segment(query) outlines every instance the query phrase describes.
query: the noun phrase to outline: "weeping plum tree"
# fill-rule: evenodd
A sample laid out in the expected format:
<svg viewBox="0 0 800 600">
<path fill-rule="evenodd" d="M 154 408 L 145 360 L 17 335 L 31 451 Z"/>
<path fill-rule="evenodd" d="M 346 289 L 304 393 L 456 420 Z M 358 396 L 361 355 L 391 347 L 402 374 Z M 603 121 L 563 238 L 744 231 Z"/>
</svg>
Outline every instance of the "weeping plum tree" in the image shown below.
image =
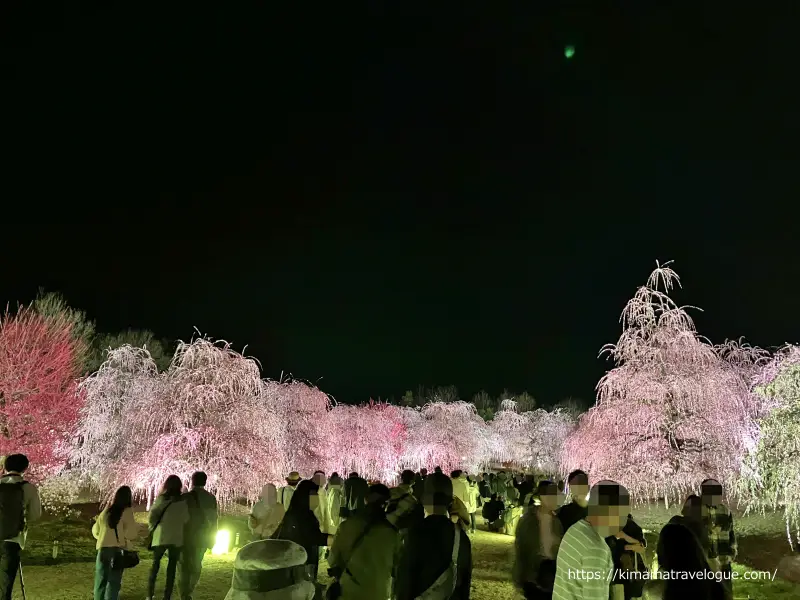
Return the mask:
<svg viewBox="0 0 800 600">
<path fill-rule="evenodd" d="M 164 378 L 159 376 L 157 366 L 147 349 L 124 345 L 108 352 L 106 360 L 93 375 L 85 379 L 79 386 L 87 400 L 82 408 L 76 443 L 73 453 L 73 463 L 80 474 L 86 478 L 93 487 L 105 491 L 112 491 L 120 482 L 119 473 L 128 471 L 127 462 L 137 460 L 130 434 L 137 424 L 131 422 L 131 408 L 148 399 L 157 407 L 164 394 Z"/>
<path fill-rule="evenodd" d="M 5 455 L 17 452 L 25 453 L 31 462 L 30 479 L 38 480 L 55 473 L 65 465 L 68 457 L 68 446 L 77 422 L 82 396 L 76 389 L 84 347 L 81 340 L 73 334 L 72 323 L 56 313 L 46 318 L 30 308 L 22 308 L 14 315 L 7 311 L 0 319 L 0 454 Z"/>
<path fill-rule="evenodd" d="M 160 375 L 146 350 L 126 347 L 111 352 L 107 361 L 83 386 L 89 398 L 83 417 L 82 444 L 78 452 L 81 465 L 102 475 L 96 477 L 104 492 L 109 492 L 121 484 L 131 485 L 139 497 L 145 496 L 149 501 L 168 475 L 177 474 L 186 482 L 194 470 L 205 470 L 209 476 L 208 486 L 224 506 L 239 497 L 255 498 L 265 482 L 279 482 L 285 468 L 283 450 L 285 443 L 283 424 L 275 408 L 268 403 L 257 363 L 232 350 L 228 344 L 198 338 L 191 343 L 180 343 L 169 370 Z M 107 469 L 100 463 L 113 452 Z M 112 440 L 116 435 L 122 440 L 117 444 Z"/>
<path fill-rule="evenodd" d="M 412 415 L 408 413 L 403 417 L 409 430 L 401 463 L 406 468 L 416 469 L 440 466 L 447 472 L 457 469 L 462 469 L 475 472 L 484 465 L 488 457 L 492 438 L 482 418 L 478 415 L 474 406 L 465 402 L 437 402 L 429 403 L 419 411 Z"/>
<path fill-rule="evenodd" d="M 760 510 L 784 510 L 789 544 L 794 546 L 792 534 L 800 544 L 800 348 L 788 345 L 775 355 L 755 378 L 754 392 L 764 400 L 758 441 L 746 458 L 739 486 L 741 496 L 747 500 L 750 508 Z"/>
<path fill-rule="evenodd" d="M 263 385 L 268 404 L 274 408 L 282 428 L 282 437 L 286 440 L 285 451 L 286 467 L 280 478 L 281 482 L 289 470 L 299 472 L 303 475 L 310 476 L 325 463 L 330 453 L 335 451 L 333 432 L 330 430 L 327 415 L 331 405 L 329 397 L 317 388 L 299 381 L 278 382 L 264 381 Z"/>
<path fill-rule="evenodd" d="M 668 263 L 656 268 L 647 281 L 627 304 L 621 316 L 623 331 L 617 343 L 604 348 L 617 365 L 599 381 L 597 404 L 580 419 L 580 427 L 564 444 L 563 465 L 567 470 L 578 468 L 586 470 L 592 479 L 613 479 L 625 484 L 638 499 L 654 498 L 677 499 L 709 476 L 728 483 L 739 472 L 743 455 L 754 444 L 757 434 L 755 420 L 759 412 L 759 402 L 750 394 L 749 379 L 763 356 L 762 351 L 731 342 L 717 348 L 699 336 L 686 310 L 676 305 L 668 294 L 679 279 Z"/>
<path fill-rule="evenodd" d="M 575 428 L 577 419 L 568 412 L 558 409 L 551 411 L 541 409 L 519 412 L 517 402 L 506 399 L 490 424 L 496 442 L 493 458 L 498 461 L 511 464 L 518 468 L 535 470 L 548 475 L 558 475 L 564 441 Z"/>
<path fill-rule="evenodd" d="M 337 405 L 330 410 L 327 416 L 327 427 L 334 445 L 326 463 L 328 473 L 335 471 L 340 473 L 357 472 L 364 478 L 392 483 L 396 481 L 407 432 L 407 428 L 403 418 L 401 408 L 387 404 L 371 402 L 363 406 Z"/>
</svg>

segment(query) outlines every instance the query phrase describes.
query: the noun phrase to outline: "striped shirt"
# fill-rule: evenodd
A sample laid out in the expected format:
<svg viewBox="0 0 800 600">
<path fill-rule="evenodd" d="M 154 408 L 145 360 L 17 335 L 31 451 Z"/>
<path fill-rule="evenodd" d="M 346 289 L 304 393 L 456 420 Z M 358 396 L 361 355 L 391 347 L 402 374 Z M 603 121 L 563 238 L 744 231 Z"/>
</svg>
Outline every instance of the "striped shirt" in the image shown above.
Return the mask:
<svg viewBox="0 0 800 600">
<path fill-rule="evenodd" d="M 553 600 L 609 600 L 610 583 L 613 572 L 613 562 L 610 549 L 604 538 L 600 536 L 588 521 L 580 520 L 568 529 L 561 542 L 557 557 L 556 575 L 553 593 Z"/>
</svg>

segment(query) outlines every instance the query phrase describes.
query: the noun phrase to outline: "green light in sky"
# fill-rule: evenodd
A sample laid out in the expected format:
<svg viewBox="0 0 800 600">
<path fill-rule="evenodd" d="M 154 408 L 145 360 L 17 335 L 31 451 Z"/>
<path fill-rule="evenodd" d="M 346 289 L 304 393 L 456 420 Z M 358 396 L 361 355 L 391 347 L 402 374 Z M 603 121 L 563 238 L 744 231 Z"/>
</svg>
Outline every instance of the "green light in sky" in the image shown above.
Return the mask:
<svg viewBox="0 0 800 600">
<path fill-rule="evenodd" d="M 567 59 L 568 59 L 572 58 L 575 52 L 575 50 L 574 46 L 570 45 L 569 45 L 565 47 L 564 54 Z"/>
</svg>

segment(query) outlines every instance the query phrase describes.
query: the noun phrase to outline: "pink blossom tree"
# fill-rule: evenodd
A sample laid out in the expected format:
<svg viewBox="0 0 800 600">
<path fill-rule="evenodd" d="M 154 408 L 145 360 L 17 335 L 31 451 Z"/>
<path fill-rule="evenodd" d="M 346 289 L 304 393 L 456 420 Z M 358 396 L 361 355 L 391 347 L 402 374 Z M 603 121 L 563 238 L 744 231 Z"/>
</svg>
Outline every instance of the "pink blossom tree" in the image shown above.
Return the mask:
<svg viewBox="0 0 800 600">
<path fill-rule="evenodd" d="M 72 455 L 74 465 L 79 474 L 94 488 L 110 492 L 123 483 L 120 473 L 130 471 L 130 465 L 138 463 L 139 457 L 135 454 L 139 444 L 132 439 L 132 432 L 139 428 L 133 421 L 133 407 L 150 402 L 156 405 L 164 397 L 165 378 L 159 375 L 156 364 L 147 349 L 124 345 L 107 351 L 107 357 L 95 373 L 81 382 L 80 389 L 87 400 L 82 407 L 76 442 Z"/>
<path fill-rule="evenodd" d="M 65 466 L 68 456 L 68 445 L 78 418 L 82 397 L 77 391 L 77 379 L 84 350 L 81 340 L 73 335 L 71 323 L 56 314 L 46 318 L 27 308 L 22 308 L 15 315 L 7 311 L 0 319 L 0 454 L 25 453 L 31 462 L 29 478 L 39 480 L 55 473 Z"/>
<path fill-rule="evenodd" d="M 532 411 L 518 412 L 516 401 L 507 400 L 502 403 L 501 408 L 489 425 L 494 436 L 495 443 L 492 458 L 503 463 L 510 463 L 523 470 L 534 470 L 541 473 L 553 476 L 559 474 L 563 445 L 566 439 L 576 427 L 576 418 L 567 411 L 560 409 L 551 410 L 537 409 Z"/>
<path fill-rule="evenodd" d="M 475 472 L 484 467 L 490 455 L 492 437 L 482 418 L 477 413 L 472 403 L 460 402 L 431 402 L 417 412 L 413 409 L 404 409 L 417 414 L 405 412 L 403 416 L 408 432 L 401 462 L 404 468 L 418 469 L 439 466 L 446 472 L 458 469 Z"/>
<path fill-rule="evenodd" d="M 407 433 L 407 428 L 402 416 L 402 408 L 382 403 L 371 403 L 361 406 L 337 405 L 328 414 L 328 426 L 336 442 L 329 455 L 327 466 L 327 472 L 337 471 L 342 474 L 355 471 L 368 480 L 376 480 L 391 484 L 396 483 L 401 467 L 401 460 Z"/>
<path fill-rule="evenodd" d="M 749 449 L 739 483 L 740 496 L 747 500 L 748 508 L 758 510 L 782 510 L 785 516 L 787 535 L 790 545 L 794 546 L 793 537 L 800 544 L 800 447 L 797 442 L 800 438 L 800 347 L 789 345 L 780 350 L 763 368 L 754 379 L 754 392 L 764 400 L 757 443 Z"/>
<path fill-rule="evenodd" d="M 678 501 L 690 490 L 695 490 L 703 479 L 711 477 L 730 483 L 738 472 L 747 448 L 753 445 L 757 434 L 755 421 L 760 409 L 749 388 L 749 378 L 762 357 L 762 351 L 732 342 L 717 348 L 698 335 L 686 310 L 676 305 L 668 295 L 679 279 L 668 264 L 658 267 L 625 307 L 621 319 L 623 330 L 617 343 L 604 348 L 617 365 L 599 381 L 597 404 L 581 418 L 579 428 L 565 443 L 562 462 L 565 470 L 580 468 L 587 471 L 592 479 L 613 479 L 625 484 L 637 499 L 658 498 Z"/>
<path fill-rule="evenodd" d="M 90 398 L 84 417 L 84 448 L 81 463 L 103 474 L 97 478 L 106 493 L 122 483 L 133 487 L 138 496 L 151 500 L 168 475 L 177 474 L 187 483 L 192 472 L 203 469 L 209 476 L 208 485 L 223 506 L 239 498 L 255 499 L 264 483 L 278 481 L 285 469 L 285 430 L 275 407 L 268 402 L 257 362 L 232 350 L 228 344 L 197 339 L 190 343 L 180 343 L 168 372 L 160 376 L 145 350 L 125 349 L 111 352 L 109 359 L 84 386 Z M 107 468 L 98 465 L 98 450 L 111 460 Z M 110 441 L 116 436 L 122 440 L 117 446 Z"/>
<path fill-rule="evenodd" d="M 330 422 L 327 415 L 331 407 L 330 399 L 326 394 L 317 388 L 299 381 L 276 382 L 266 381 L 262 384 L 268 405 L 275 413 L 282 429 L 282 440 L 284 438 L 285 466 L 280 477 L 281 482 L 289 471 L 298 471 L 301 475 L 310 477 L 316 470 L 324 468 L 331 451 L 335 450 L 335 432 L 330 427 Z"/>
</svg>

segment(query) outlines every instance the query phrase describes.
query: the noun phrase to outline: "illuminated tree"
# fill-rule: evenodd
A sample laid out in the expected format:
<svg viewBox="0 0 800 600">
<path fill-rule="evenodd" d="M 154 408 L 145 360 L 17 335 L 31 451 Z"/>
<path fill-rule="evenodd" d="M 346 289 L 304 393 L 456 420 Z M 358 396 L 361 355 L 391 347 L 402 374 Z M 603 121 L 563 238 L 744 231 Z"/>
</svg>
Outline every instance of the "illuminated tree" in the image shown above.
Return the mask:
<svg viewBox="0 0 800 600">
<path fill-rule="evenodd" d="M 157 367 L 147 349 L 124 345 L 109 351 L 106 359 L 95 373 L 81 382 L 80 387 L 86 399 L 82 409 L 73 461 L 80 474 L 87 478 L 94 487 L 107 492 L 122 484 L 119 473 L 129 471 L 128 462 L 135 462 L 139 459 L 134 455 L 140 444 L 132 442 L 132 433 L 139 428 L 133 421 L 133 407 L 150 402 L 155 408 L 165 395 L 165 378 L 159 376 Z"/>
<path fill-rule="evenodd" d="M 789 542 L 793 547 L 792 532 L 800 544 L 800 349 L 796 346 L 786 346 L 763 368 L 755 379 L 755 391 L 764 401 L 758 441 L 746 458 L 742 477 L 739 483 L 740 495 L 747 500 L 750 508 L 760 510 L 768 509 L 784 511 Z"/>
<path fill-rule="evenodd" d="M 46 318 L 29 308 L 22 308 L 15 315 L 8 312 L 0 318 L 0 434 L 0 454 L 25 453 L 31 462 L 30 479 L 38 480 L 58 472 L 66 463 L 68 456 L 68 446 L 77 421 L 82 397 L 76 390 L 83 348 L 81 340 L 73 335 L 72 324 L 61 315 L 54 314 Z"/>
<path fill-rule="evenodd" d="M 495 443 L 492 458 L 497 461 L 512 464 L 519 469 L 532 470 L 549 475 L 559 474 L 563 443 L 576 426 L 576 418 L 567 412 L 559 409 L 551 411 L 540 409 L 532 411 L 519 412 L 517 402 L 505 400 L 489 425 L 494 436 Z"/>
<path fill-rule="evenodd" d="M 225 343 L 212 343 L 204 338 L 188 343 L 180 343 L 170 368 L 160 376 L 147 352 L 126 347 L 110 353 L 109 360 L 84 386 L 90 398 L 84 417 L 83 446 L 80 451 L 81 463 L 99 474 L 96 478 L 105 493 L 122 484 L 130 485 L 140 497 L 145 496 L 150 501 L 168 475 L 177 473 L 187 484 L 192 472 L 203 469 L 209 476 L 208 485 L 223 506 L 239 498 L 255 499 L 265 483 L 279 481 L 285 470 L 285 430 L 277 412 L 268 402 L 257 363 L 235 352 Z M 107 467 L 100 466 L 102 452 L 114 451 Z M 116 446 L 110 441 L 115 435 L 123 440 Z"/>
<path fill-rule="evenodd" d="M 330 453 L 335 447 L 335 432 L 331 431 L 327 414 L 331 405 L 329 397 L 319 389 L 299 381 L 278 382 L 264 381 L 263 387 L 268 405 L 273 408 L 282 427 L 283 437 L 286 441 L 285 450 L 285 467 L 281 476 L 281 481 L 289 471 L 298 471 L 302 475 L 309 476 L 326 464 Z"/>
<path fill-rule="evenodd" d="M 460 402 L 436 402 L 428 404 L 420 410 L 405 409 L 403 416 L 408 432 L 401 462 L 404 468 L 418 469 L 440 466 L 447 472 L 457 469 L 475 472 L 486 464 L 492 443 L 492 437 L 482 418 L 478 415 L 473 405 L 468 403 Z"/>
<path fill-rule="evenodd" d="M 371 402 L 363 406 L 336 405 L 328 414 L 328 428 L 335 443 L 329 455 L 326 469 L 328 473 L 335 471 L 342 473 L 357 472 L 364 478 L 394 483 L 399 473 L 407 432 L 407 428 L 403 418 L 403 409 L 391 405 Z"/>
<path fill-rule="evenodd" d="M 597 405 L 581 418 L 579 429 L 564 443 L 563 464 L 566 469 L 583 468 L 593 480 L 612 479 L 624 484 L 638 499 L 659 498 L 678 500 L 709 476 L 730 483 L 740 470 L 742 458 L 758 436 L 755 421 L 760 409 L 749 389 L 749 378 L 763 355 L 762 351 L 731 342 L 716 348 L 697 334 L 692 321 L 685 309 L 677 306 L 667 295 L 679 278 L 668 265 L 658 267 L 625 307 L 621 319 L 623 330 L 618 343 L 604 348 L 617 365 L 599 381 Z"/>
</svg>

